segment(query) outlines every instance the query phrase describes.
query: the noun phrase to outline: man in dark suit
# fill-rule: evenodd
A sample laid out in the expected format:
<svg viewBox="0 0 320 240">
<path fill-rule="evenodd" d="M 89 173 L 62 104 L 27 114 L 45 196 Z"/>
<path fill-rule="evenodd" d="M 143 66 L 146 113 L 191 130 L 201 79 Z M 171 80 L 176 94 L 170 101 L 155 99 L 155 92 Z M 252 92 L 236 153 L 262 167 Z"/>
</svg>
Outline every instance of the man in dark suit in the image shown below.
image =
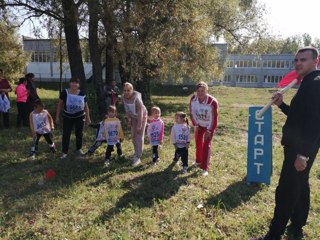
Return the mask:
<svg viewBox="0 0 320 240">
<path fill-rule="evenodd" d="M 269 232 L 263 237 L 252 239 L 261 240 L 280 240 L 290 219 L 291 223 L 287 230 L 288 234 L 298 239 L 303 238 L 303 228 L 306 223 L 310 206 L 309 174 L 320 145 L 320 71 L 316 70 L 317 65 L 318 51 L 312 47 L 306 47 L 298 50 L 295 56 L 294 63 L 297 74 L 303 78 L 302 82 L 296 94 L 292 100 L 290 106 L 284 103 L 282 94 L 278 92 L 273 97 L 277 106 L 287 115 L 287 119 L 283 128 L 282 144 L 284 149 L 284 160 L 278 185 L 275 196 L 276 205 L 274 211 L 274 215 L 269 228 Z"/>
</svg>

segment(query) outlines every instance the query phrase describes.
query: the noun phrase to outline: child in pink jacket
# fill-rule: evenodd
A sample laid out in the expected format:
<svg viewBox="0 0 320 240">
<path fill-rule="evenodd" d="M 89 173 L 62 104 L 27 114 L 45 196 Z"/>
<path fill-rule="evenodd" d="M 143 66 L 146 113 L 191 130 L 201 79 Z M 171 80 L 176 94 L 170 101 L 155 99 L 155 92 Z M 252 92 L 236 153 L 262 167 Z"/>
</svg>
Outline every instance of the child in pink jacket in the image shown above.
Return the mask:
<svg viewBox="0 0 320 240">
<path fill-rule="evenodd" d="M 150 143 L 152 147 L 153 153 L 152 161 L 155 165 L 159 160 L 158 147 L 163 142 L 164 132 L 164 123 L 160 117 L 161 117 L 161 111 L 159 107 L 155 106 L 151 109 L 152 118 L 150 120 L 147 131 L 148 138 Z"/>
<path fill-rule="evenodd" d="M 17 96 L 16 99 L 17 107 L 18 111 L 17 120 L 17 127 L 19 128 L 21 125 L 22 122 L 23 126 L 28 126 L 27 98 L 29 94 L 26 88 L 27 82 L 28 81 L 24 78 L 20 78 L 19 83 L 17 87 L 15 92 Z"/>
</svg>

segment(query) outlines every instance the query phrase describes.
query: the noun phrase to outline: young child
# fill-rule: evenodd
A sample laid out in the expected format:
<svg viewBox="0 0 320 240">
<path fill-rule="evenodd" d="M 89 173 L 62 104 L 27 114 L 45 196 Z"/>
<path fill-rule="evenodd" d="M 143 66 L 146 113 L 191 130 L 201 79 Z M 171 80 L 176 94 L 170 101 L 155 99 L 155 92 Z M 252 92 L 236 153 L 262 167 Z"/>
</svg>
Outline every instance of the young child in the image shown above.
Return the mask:
<svg viewBox="0 0 320 240">
<path fill-rule="evenodd" d="M 188 168 L 188 150 L 190 142 L 190 128 L 188 122 L 187 115 L 183 112 L 177 112 L 175 115 L 175 123 L 172 128 L 171 131 L 171 140 L 175 147 L 175 154 L 173 160 L 173 161 L 177 163 L 180 157 L 182 161 L 183 165 L 182 173 L 186 173 Z"/>
<path fill-rule="evenodd" d="M 116 145 L 117 149 L 117 154 L 118 158 L 121 157 L 122 153 L 121 143 L 124 139 L 124 133 L 121 124 L 120 120 L 116 117 L 116 107 L 112 105 L 108 107 L 108 110 L 107 117 L 104 122 L 104 126 L 105 138 L 108 146 L 107 147 L 104 160 L 105 166 L 108 166 L 110 162 L 111 154 L 114 150 L 114 145 Z"/>
<path fill-rule="evenodd" d="M 159 107 L 155 106 L 151 108 L 151 114 L 152 116 L 149 123 L 147 130 L 147 134 L 151 147 L 152 145 L 152 150 L 153 154 L 152 157 L 152 161 L 155 165 L 159 160 L 158 147 L 163 142 L 164 132 L 164 123 L 160 117 L 161 117 L 161 111 Z"/>
<path fill-rule="evenodd" d="M 115 144 L 117 148 L 118 159 L 122 154 L 121 142 L 123 141 L 124 137 L 123 129 L 122 129 L 120 120 L 116 117 L 117 113 L 116 106 L 110 105 L 108 109 L 107 115 L 105 117 L 100 123 L 96 124 L 91 124 L 90 126 L 97 129 L 96 139 L 93 145 L 89 149 L 86 155 L 91 155 L 102 145 L 105 141 L 108 145 L 105 156 L 104 162 L 107 167 L 110 162 L 111 154 L 113 151 Z"/>
<path fill-rule="evenodd" d="M 36 100 L 35 103 L 34 110 L 30 113 L 29 118 L 30 126 L 32 133 L 33 138 L 33 142 L 31 150 L 31 158 L 35 158 L 36 151 L 38 150 L 38 144 L 41 137 L 41 136 L 45 136 L 44 137 L 50 147 L 51 151 L 54 153 L 56 152 L 55 143 L 54 145 L 52 131 L 54 128 L 53 120 L 52 117 L 48 111 L 44 109 L 44 105 L 40 100 Z"/>
</svg>

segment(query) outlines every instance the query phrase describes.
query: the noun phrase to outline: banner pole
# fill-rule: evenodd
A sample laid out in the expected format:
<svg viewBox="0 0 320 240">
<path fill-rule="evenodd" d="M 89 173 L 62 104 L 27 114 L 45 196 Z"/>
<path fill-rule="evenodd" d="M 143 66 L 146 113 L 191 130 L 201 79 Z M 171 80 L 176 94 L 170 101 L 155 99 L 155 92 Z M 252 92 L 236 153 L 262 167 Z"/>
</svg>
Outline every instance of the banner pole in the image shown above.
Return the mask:
<svg viewBox="0 0 320 240">
<path fill-rule="evenodd" d="M 275 99 L 271 99 L 269 103 L 267 103 L 259 112 L 258 110 L 257 117 L 261 118 L 267 109 L 271 107 L 270 106 L 275 102 Z M 284 94 L 286 92 L 295 85 L 298 81 L 297 79 L 294 79 L 292 82 L 285 87 L 280 90 L 279 92 L 282 94 Z"/>
</svg>

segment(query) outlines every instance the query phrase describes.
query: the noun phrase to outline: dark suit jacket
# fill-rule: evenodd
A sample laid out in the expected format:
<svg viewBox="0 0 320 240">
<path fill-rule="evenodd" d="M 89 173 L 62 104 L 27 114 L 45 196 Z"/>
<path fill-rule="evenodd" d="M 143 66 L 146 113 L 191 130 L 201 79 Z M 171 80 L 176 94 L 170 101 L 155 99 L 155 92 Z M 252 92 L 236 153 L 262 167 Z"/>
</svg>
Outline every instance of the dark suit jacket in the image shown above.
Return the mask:
<svg viewBox="0 0 320 240">
<path fill-rule="evenodd" d="M 297 150 L 297 153 L 307 157 L 314 155 L 318 151 L 320 144 L 320 71 L 317 70 L 312 72 L 305 76 L 296 94 L 293 98 L 289 106 L 283 103 L 278 107 L 287 115 L 287 119 L 283 128 L 282 144 L 292 146 Z"/>
</svg>

